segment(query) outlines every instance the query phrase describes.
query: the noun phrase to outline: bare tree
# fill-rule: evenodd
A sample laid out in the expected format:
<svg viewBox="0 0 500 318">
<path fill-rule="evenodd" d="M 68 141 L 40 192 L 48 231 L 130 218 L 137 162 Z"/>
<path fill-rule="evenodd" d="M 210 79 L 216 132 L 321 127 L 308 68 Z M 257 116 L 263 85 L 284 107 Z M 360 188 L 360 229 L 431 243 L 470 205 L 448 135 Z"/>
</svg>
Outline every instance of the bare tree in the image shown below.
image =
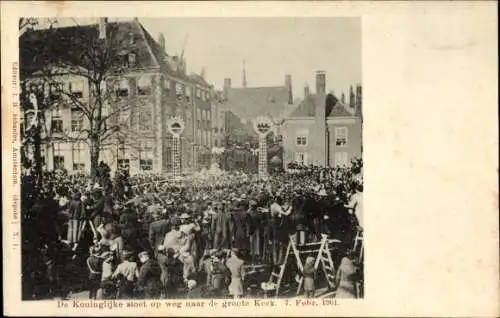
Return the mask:
<svg viewBox="0 0 500 318">
<path fill-rule="evenodd" d="M 37 50 L 33 58 L 42 60 L 41 67 L 31 75 L 43 83 L 51 100 L 50 104 L 52 108 L 57 104 L 70 107 L 72 111 L 78 112 L 86 121 L 87 125 L 76 132 L 59 134 L 59 137 L 71 142 L 81 141 L 88 142 L 90 151 L 91 176 L 96 177 L 101 152 L 102 148 L 117 143 L 119 138 L 124 139 L 130 139 L 130 125 L 131 105 L 140 106 L 140 99 L 132 100 L 128 98 L 129 92 L 125 94 L 119 85 L 121 80 L 126 79 L 125 74 L 133 65 L 129 55 L 124 53 L 123 37 L 121 37 L 118 29 L 107 26 L 103 29 L 99 29 L 95 26 L 85 26 L 83 31 L 75 28 L 73 33 L 67 34 L 56 29 L 52 29 L 46 35 L 46 44 Z M 75 78 L 84 80 L 87 85 L 88 97 L 76 92 L 67 78 Z M 126 101 L 122 99 L 123 95 L 127 95 Z M 128 118 L 124 118 L 123 114 L 128 114 Z"/>
</svg>

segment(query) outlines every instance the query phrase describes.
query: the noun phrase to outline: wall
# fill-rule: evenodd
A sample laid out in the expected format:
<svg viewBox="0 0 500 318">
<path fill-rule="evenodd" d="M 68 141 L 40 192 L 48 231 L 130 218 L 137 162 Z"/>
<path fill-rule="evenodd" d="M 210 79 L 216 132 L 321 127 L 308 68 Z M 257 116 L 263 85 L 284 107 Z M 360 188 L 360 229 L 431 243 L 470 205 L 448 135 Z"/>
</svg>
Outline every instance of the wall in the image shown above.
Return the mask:
<svg viewBox="0 0 500 318">
<path fill-rule="evenodd" d="M 287 119 L 282 126 L 283 155 L 283 162 L 285 169 L 289 163 L 295 161 L 295 152 L 303 152 L 307 153 L 307 163 L 309 164 L 318 160 L 315 157 L 317 150 L 314 149 L 315 145 L 314 139 L 316 134 L 315 129 L 315 120 L 311 117 L 298 119 L 299 118 Z M 307 131 L 307 143 L 305 146 L 297 145 L 296 140 L 297 134 L 302 134 L 301 130 Z"/>
<path fill-rule="evenodd" d="M 335 154 L 338 152 L 346 152 L 348 157 L 347 158 L 348 161 L 356 157 L 361 157 L 362 139 L 361 135 L 362 131 L 361 120 L 358 118 L 337 118 L 331 119 L 329 118 L 327 123 L 328 127 L 329 135 L 329 158 L 328 162 L 330 166 L 335 166 Z M 335 141 L 335 127 L 346 127 L 348 130 L 348 140 L 346 146 L 336 146 Z"/>
</svg>

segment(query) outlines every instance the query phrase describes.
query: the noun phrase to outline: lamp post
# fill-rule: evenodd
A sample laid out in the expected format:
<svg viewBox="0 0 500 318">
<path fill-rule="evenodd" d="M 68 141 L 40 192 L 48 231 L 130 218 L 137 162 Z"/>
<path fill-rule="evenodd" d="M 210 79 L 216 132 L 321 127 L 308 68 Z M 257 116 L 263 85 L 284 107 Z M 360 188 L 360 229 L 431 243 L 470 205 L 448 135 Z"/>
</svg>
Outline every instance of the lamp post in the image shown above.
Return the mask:
<svg viewBox="0 0 500 318">
<path fill-rule="evenodd" d="M 258 134 L 259 138 L 259 143 L 258 166 L 258 174 L 259 178 L 266 179 L 268 176 L 267 148 L 267 139 L 266 141 L 267 136 L 271 131 L 273 125 L 271 120 L 267 117 L 259 117 L 254 120 L 253 125 L 254 131 Z"/>
<path fill-rule="evenodd" d="M 175 179 L 179 177 L 181 172 L 180 161 L 180 136 L 183 131 L 185 127 L 184 122 L 181 117 L 172 117 L 168 124 L 168 129 L 173 136 L 172 151 L 172 156 L 173 178 Z"/>
</svg>

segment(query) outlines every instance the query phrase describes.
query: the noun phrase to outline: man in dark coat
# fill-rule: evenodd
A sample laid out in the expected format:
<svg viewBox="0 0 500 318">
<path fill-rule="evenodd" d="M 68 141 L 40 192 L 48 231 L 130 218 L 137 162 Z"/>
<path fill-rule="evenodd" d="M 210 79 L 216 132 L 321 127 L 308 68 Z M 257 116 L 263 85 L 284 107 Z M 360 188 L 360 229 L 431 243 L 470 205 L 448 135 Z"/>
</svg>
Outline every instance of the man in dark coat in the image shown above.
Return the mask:
<svg viewBox="0 0 500 318">
<path fill-rule="evenodd" d="M 218 207 L 217 211 L 212 220 L 211 230 L 214 236 L 214 244 L 213 248 L 218 250 L 219 249 L 229 249 L 230 241 L 230 236 L 232 232 L 232 220 L 231 215 L 226 209 L 223 205 L 222 207 Z"/>
<path fill-rule="evenodd" d="M 169 232 L 170 228 L 170 224 L 169 220 L 165 218 L 160 216 L 161 215 L 157 213 L 152 216 L 154 220 L 149 226 L 149 241 L 153 250 L 157 253 L 158 246 L 162 245 L 165 238 L 165 235 Z"/>
<path fill-rule="evenodd" d="M 138 289 L 143 295 L 144 299 L 158 299 L 160 296 L 162 288 L 161 281 L 161 269 L 157 262 L 150 258 L 149 252 L 140 252 L 139 255 L 139 260 L 141 261 L 142 265 L 139 270 L 137 284 Z"/>
<path fill-rule="evenodd" d="M 232 217 L 234 224 L 232 233 L 232 237 L 234 238 L 233 248 L 237 248 L 241 251 L 248 251 L 250 246 L 250 219 L 247 213 L 247 205 L 245 201 L 240 201 L 235 203 L 235 208 L 232 213 Z"/>
<path fill-rule="evenodd" d="M 78 191 L 72 195 L 72 198 L 69 204 L 68 212 L 69 216 L 68 233 L 67 239 L 70 243 L 74 243 L 78 242 L 79 238 L 79 234 L 80 222 L 84 217 L 85 209 L 82 201 L 81 200 L 81 195 Z"/>
<path fill-rule="evenodd" d="M 149 252 L 140 252 L 139 255 L 139 259 L 142 263 L 137 280 L 137 287 L 138 291 L 142 294 L 144 299 L 156 299 L 160 298 L 162 288 L 160 279 L 161 277 L 161 268 L 155 260 L 150 257 Z"/>
<path fill-rule="evenodd" d="M 90 213 L 90 219 L 93 220 L 95 227 L 99 227 L 99 225 L 103 224 L 104 214 L 105 199 L 102 193 L 102 189 L 98 188 L 95 188 L 92 193 L 93 199 L 93 203 L 92 205 L 88 207 L 88 209 Z"/>
</svg>

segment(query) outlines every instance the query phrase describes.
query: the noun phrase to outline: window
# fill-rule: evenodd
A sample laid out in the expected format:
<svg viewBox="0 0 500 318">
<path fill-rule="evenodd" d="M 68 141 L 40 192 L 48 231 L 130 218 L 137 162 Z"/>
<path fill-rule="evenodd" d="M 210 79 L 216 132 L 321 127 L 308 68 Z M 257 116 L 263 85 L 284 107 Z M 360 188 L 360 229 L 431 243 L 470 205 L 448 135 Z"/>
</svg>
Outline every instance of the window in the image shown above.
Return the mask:
<svg viewBox="0 0 500 318">
<path fill-rule="evenodd" d="M 179 96 L 183 96 L 184 91 L 184 87 L 181 83 L 177 83 L 175 84 L 176 90 L 176 95 Z"/>
<path fill-rule="evenodd" d="M 347 166 L 349 162 L 349 160 L 347 152 L 336 152 L 334 156 L 335 164 L 337 166 Z"/>
<path fill-rule="evenodd" d="M 211 121 L 211 112 L 209 111 L 207 111 L 206 116 L 208 121 Z"/>
<path fill-rule="evenodd" d="M 307 145 L 307 137 L 305 136 L 297 136 L 296 139 L 296 145 L 299 146 L 303 146 Z"/>
<path fill-rule="evenodd" d="M 342 147 L 347 145 L 348 139 L 348 131 L 347 127 L 336 127 L 335 130 L 335 142 L 336 146 Z"/>
<path fill-rule="evenodd" d="M 129 45 L 131 45 L 135 44 L 135 38 L 134 33 L 130 32 L 129 33 Z"/>
<path fill-rule="evenodd" d="M 295 161 L 300 165 L 307 165 L 307 153 L 300 152 L 296 152 L 298 153 L 295 153 Z"/>
<path fill-rule="evenodd" d="M 124 78 L 119 81 L 116 91 L 116 96 L 119 98 L 124 98 L 129 96 L 129 83 L 128 79 Z"/>
<path fill-rule="evenodd" d="M 151 77 L 149 76 L 141 76 L 138 81 L 137 88 L 137 92 L 139 96 L 147 96 L 151 95 L 152 91 L 152 84 Z"/>
<path fill-rule="evenodd" d="M 192 88 L 190 87 L 186 87 L 185 90 L 186 98 L 187 102 L 190 102 L 191 100 L 192 92 Z"/>
<path fill-rule="evenodd" d="M 134 53 L 129 53 L 128 56 L 128 67 L 135 67 L 137 62 L 136 59 L 136 54 Z"/>
<path fill-rule="evenodd" d="M 58 83 L 51 83 L 49 86 L 49 98 L 51 103 L 54 103 L 60 101 L 61 98 L 62 84 Z"/>
<path fill-rule="evenodd" d="M 126 154 L 127 152 L 125 144 L 122 140 L 118 145 L 117 162 L 118 169 L 122 170 L 126 170 L 128 171 L 130 167 L 130 161 L 127 157 Z"/>
<path fill-rule="evenodd" d="M 61 115 L 61 113 L 59 109 L 55 109 L 52 113 L 51 128 L 51 132 L 54 133 L 62 133 L 63 131 L 63 121 Z"/>
<path fill-rule="evenodd" d="M 83 112 L 79 111 L 72 110 L 71 113 L 71 129 L 73 132 L 80 131 L 83 129 L 83 123 L 84 121 Z"/>
<path fill-rule="evenodd" d="M 165 87 L 164 87 L 167 92 L 169 93 L 171 89 L 171 81 L 167 79 L 165 81 Z"/>
<path fill-rule="evenodd" d="M 130 167 L 130 160 L 128 159 L 117 159 L 118 169 L 128 171 Z"/>
<path fill-rule="evenodd" d="M 152 128 L 152 113 L 151 109 L 147 108 L 144 108 L 140 110 L 139 115 L 139 130 L 144 131 L 150 131 Z"/>
<path fill-rule="evenodd" d="M 83 92 L 84 84 L 83 80 L 79 80 L 77 81 L 73 81 L 69 83 L 69 89 L 71 93 L 74 98 L 82 98 L 83 96 Z"/>
<path fill-rule="evenodd" d="M 54 170 L 60 170 L 64 169 L 64 156 L 60 155 L 54 155 Z"/>
<path fill-rule="evenodd" d="M 214 140 L 214 146 L 217 147 L 218 147 L 218 140 L 216 140 L 218 139 Z"/>
<path fill-rule="evenodd" d="M 118 117 L 119 125 L 123 126 L 126 128 L 128 128 L 130 125 L 130 111 L 121 111 L 118 113 Z"/>
<path fill-rule="evenodd" d="M 141 143 L 140 160 L 140 169 L 143 171 L 151 171 L 153 168 L 153 145 L 151 141 L 146 141 Z"/>
<path fill-rule="evenodd" d="M 214 133 L 218 133 L 218 128 L 216 127 L 213 128 L 214 132 Z"/>
<path fill-rule="evenodd" d="M 83 142 L 77 142 L 72 144 L 72 149 L 73 169 L 75 171 L 82 171 L 85 169 L 85 165 L 83 162 L 84 156 L 83 151 L 84 153 L 84 146 Z"/>
</svg>

